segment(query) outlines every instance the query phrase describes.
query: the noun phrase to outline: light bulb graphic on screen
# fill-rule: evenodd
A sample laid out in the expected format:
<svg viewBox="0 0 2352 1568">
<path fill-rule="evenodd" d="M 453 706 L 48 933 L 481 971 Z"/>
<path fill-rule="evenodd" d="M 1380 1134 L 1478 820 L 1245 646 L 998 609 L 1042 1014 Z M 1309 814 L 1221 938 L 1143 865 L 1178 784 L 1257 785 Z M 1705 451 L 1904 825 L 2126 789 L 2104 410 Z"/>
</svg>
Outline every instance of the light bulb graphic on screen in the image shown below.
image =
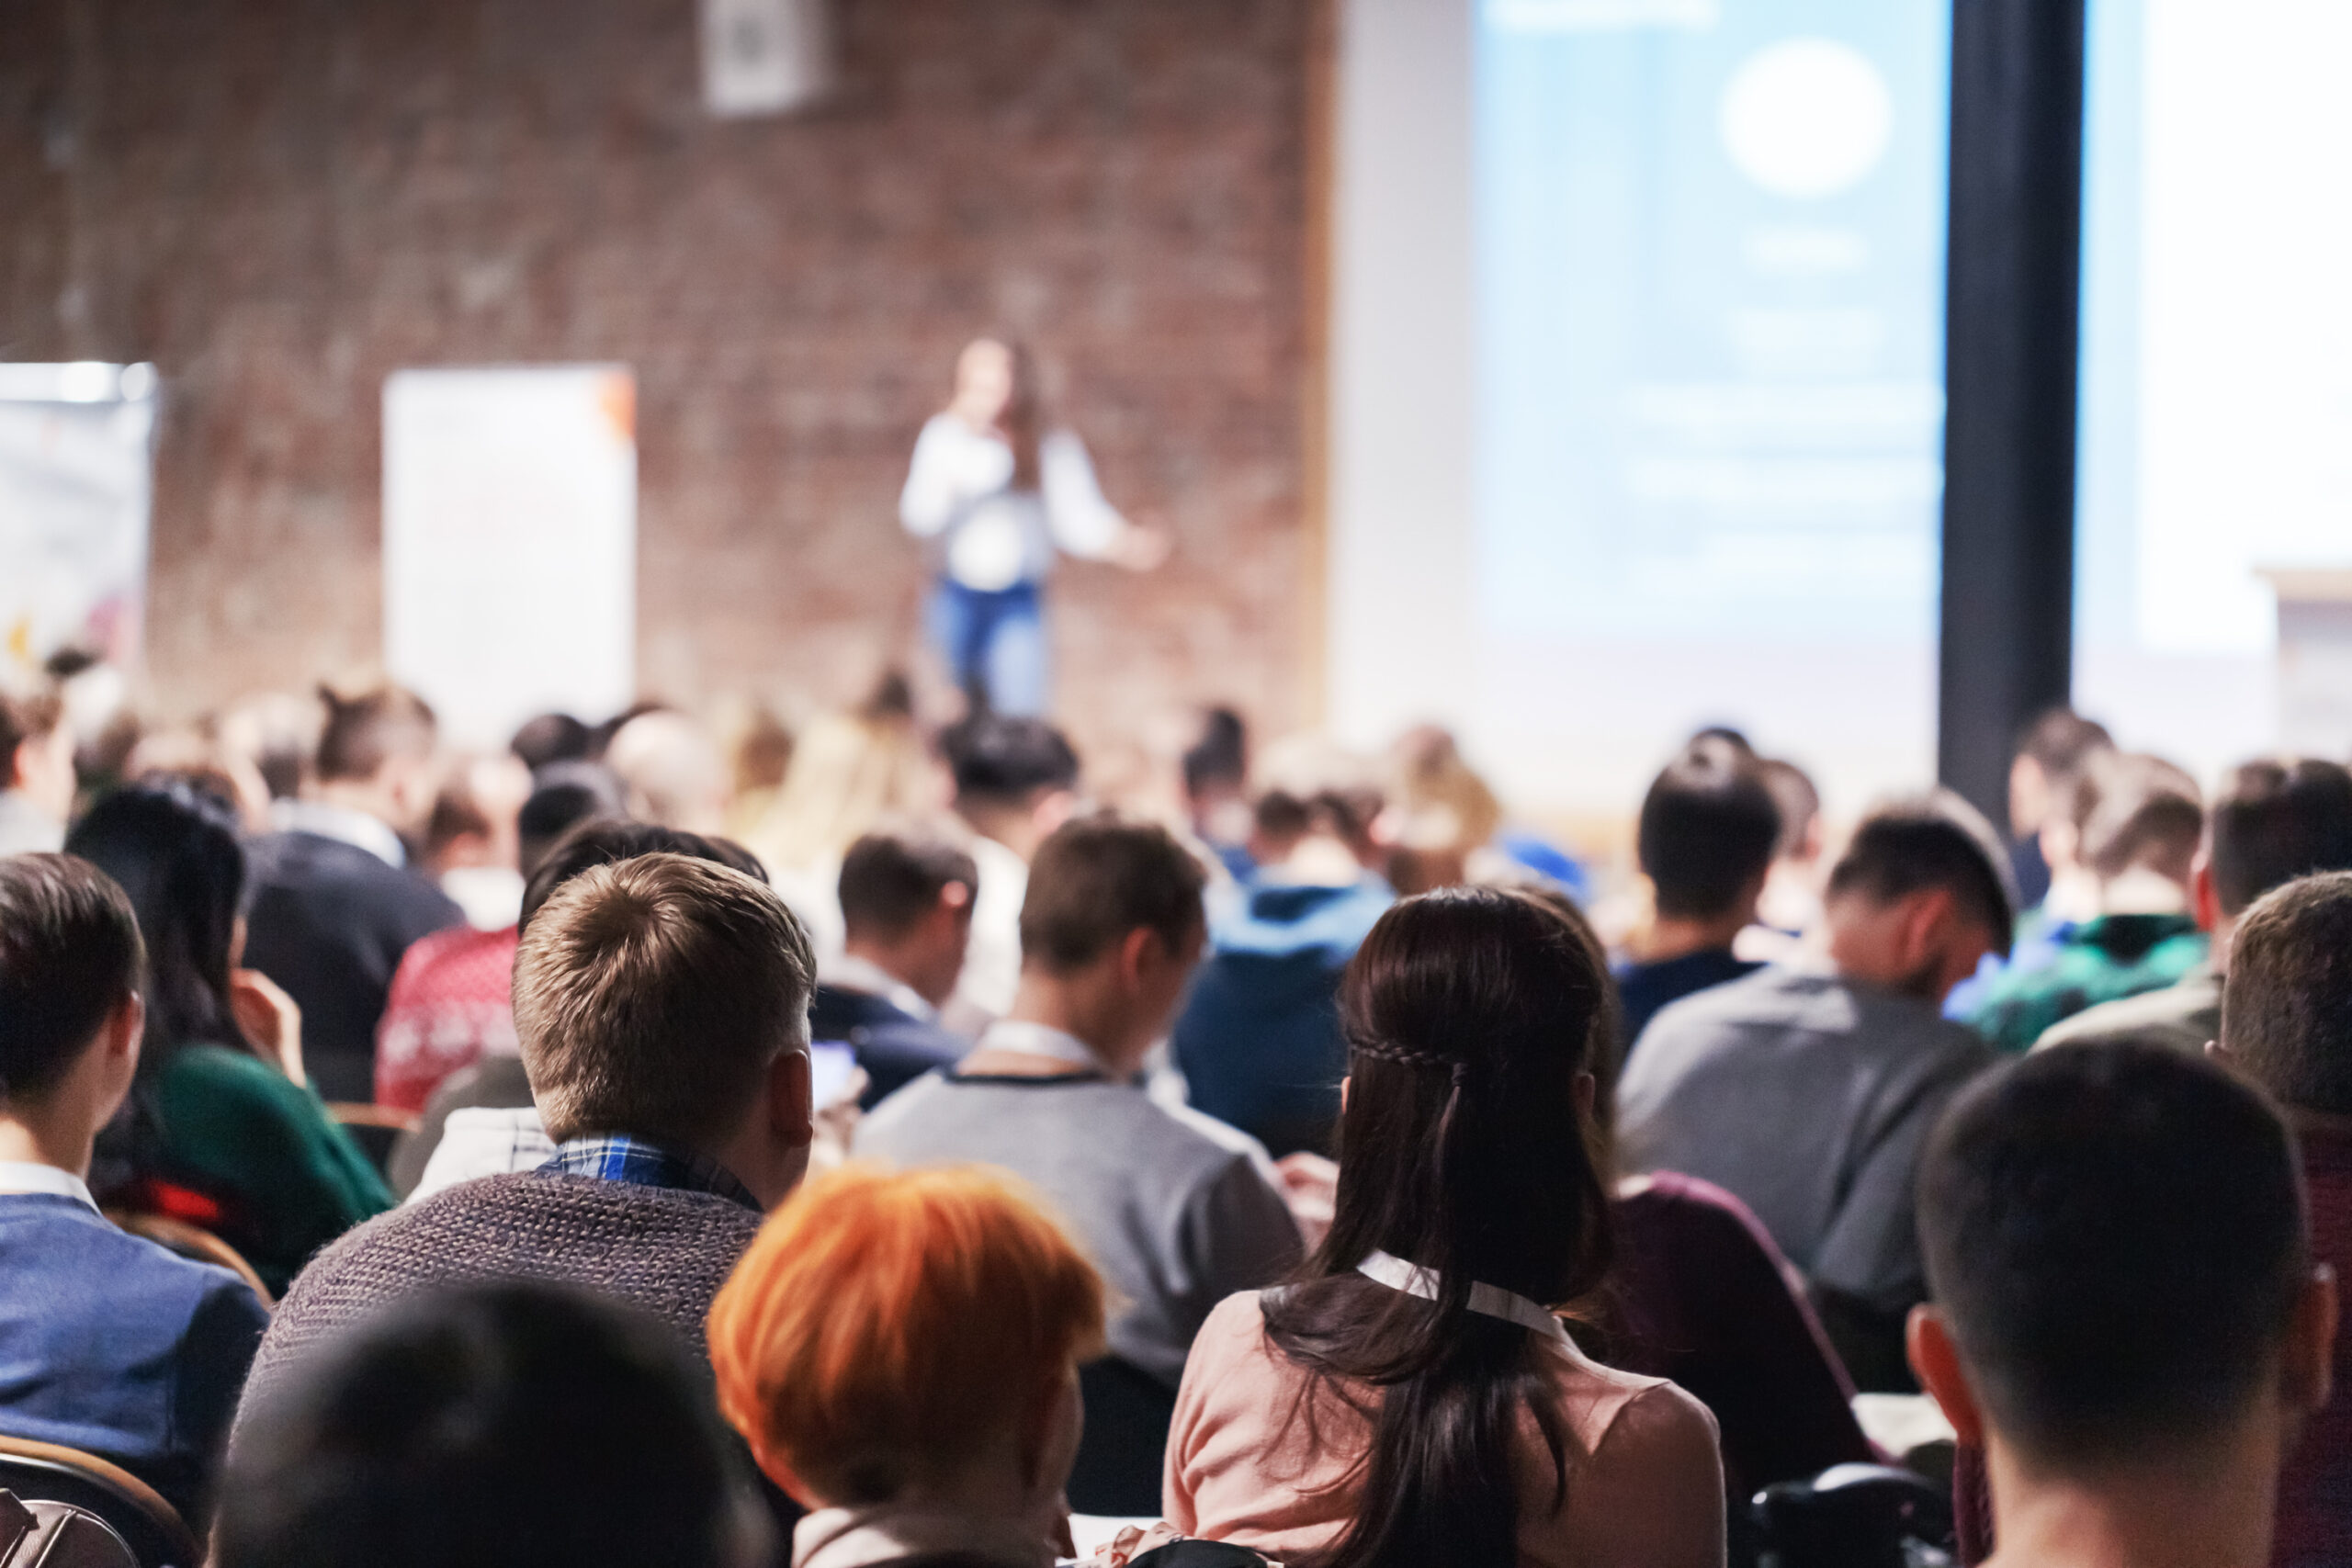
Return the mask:
<svg viewBox="0 0 2352 1568">
<path fill-rule="evenodd" d="M 1893 99 L 1884 75 L 1870 59 L 1848 44 L 1820 37 L 1782 39 L 1750 55 L 1733 72 L 1719 106 L 1719 130 L 1727 153 L 1746 176 L 1768 193 L 1796 199 L 1818 199 L 1841 194 L 1858 185 L 1878 166 L 1887 152 L 1893 130 Z"/>
</svg>

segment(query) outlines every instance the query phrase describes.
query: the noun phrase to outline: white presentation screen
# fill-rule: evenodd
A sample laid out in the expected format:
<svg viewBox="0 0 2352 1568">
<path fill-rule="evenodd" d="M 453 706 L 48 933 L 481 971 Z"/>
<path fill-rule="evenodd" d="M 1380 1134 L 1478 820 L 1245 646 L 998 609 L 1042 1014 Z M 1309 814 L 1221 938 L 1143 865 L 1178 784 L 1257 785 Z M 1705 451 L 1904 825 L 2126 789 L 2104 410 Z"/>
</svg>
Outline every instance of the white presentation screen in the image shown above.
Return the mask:
<svg viewBox="0 0 2352 1568">
<path fill-rule="evenodd" d="M 625 367 L 588 367 L 401 370 L 387 378 L 384 394 L 383 549 L 386 666 L 432 703 L 451 739 L 470 746 L 502 745 L 523 718 L 554 708 L 597 719 L 628 705 L 635 692 L 636 468 L 633 378 Z"/>
</svg>

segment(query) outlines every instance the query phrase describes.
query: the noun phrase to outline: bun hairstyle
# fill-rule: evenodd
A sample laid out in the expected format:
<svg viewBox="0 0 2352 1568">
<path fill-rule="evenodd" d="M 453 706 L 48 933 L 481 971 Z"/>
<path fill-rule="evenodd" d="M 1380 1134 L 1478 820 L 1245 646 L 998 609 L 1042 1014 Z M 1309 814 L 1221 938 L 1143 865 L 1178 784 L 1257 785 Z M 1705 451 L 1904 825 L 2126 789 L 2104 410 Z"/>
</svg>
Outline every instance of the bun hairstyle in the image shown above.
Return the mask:
<svg viewBox="0 0 2352 1568">
<path fill-rule="evenodd" d="M 1299 1282 L 1264 1300 L 1270 1342 L 1310 1376 L 1306 1403 L 1329 1393 L 1363 1409 L 1362 1385 L 1379 1391 L 1355 1520 L 1331 1549 L 1303 1560 L 1307 1568 L 1398 1568 L 1430 1562 L 1513 1568 L 1520 1508 L 1566 1501 L 1567 1438 L 1552 1345 L 1520 1325 L 1470 1313 L 1470 1287 L 1481 1282 L 1559 1306 L 1598 1288 L 1611 1261 L 1608 1200 L 1597 1135 L 1578 1102 L 1580 1079 L 1599 1065 L 1611 1028 L 1609 979 L 1592 948 L 1567 921 L 1532 898 L 1488 887 L 1437 890 L 1396 904 L 1376 923 L 1345 974 L 1339 997 L 1352 1078 L 1340 1129 L 1341 1165 L 1333 1227 Z M 1551 1452 L 1555 1483 L 1548 1499 L 1520 1498 L 1511 1461 L 1523 1418 L 1532 1413 Z M 1437 1275 L 1435 1302 L 1393 1291 L 1356 1272 L 1374 1251 L 1385 1251 Z"/>
</svg>

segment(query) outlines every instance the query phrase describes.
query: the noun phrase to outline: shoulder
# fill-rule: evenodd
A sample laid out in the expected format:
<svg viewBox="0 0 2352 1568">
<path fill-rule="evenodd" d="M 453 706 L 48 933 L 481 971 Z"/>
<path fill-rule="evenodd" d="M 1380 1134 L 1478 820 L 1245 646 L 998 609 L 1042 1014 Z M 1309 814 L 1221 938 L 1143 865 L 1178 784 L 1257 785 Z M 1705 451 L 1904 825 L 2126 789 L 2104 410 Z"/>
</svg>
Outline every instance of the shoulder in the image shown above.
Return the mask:
<svg viewBox="0 0 2352 1568">
<path fill-rule="evenodd" d="M 1198 1394 L 1236 1386 L 1227 1382 L 1233 1373 L 1250 1365 L 1265 1361 L 1272 1352 L 1266 1337 L 1266 1326 L 1261 1292 L 1245 1292 L 1226 1297 L 1210 1314 L 1196 1335 L 1185 1365 L 1184 1383 Z"/>
<path fill-rule="evenodd" d="M 279 1069 L 247 1052 L 208 1043 L 178 1047 L 157 1078 L 157 1094 L 167 1101 L 201 1099 L 216 1108 L 231 1108 L 279 1119 L 309 1122 L 322 1119 L 325 1113 L 306 1089 L 291 1081 Z"/>
<path fill-rule="evenodd" d="M 1264 1145 L 1251 1134 L 1187 1105 L 1169 1106 L 1137 1094 L 1152 1115 L 1138 1118 L 1140 1127 L 1162 1134 L 1152 1141 L 1162 1159 L 1182 1164 L 1201 1186 L 1227 1178 L 1272 1187 L 1272 1162 Z"/>
<path fill-rule="evenodd" d="M 1704 1491 L 1720 1496 L 1720 1437 L 1716 1418 L 1704 1404 L 1675 1383 L 1663 1379 L 1641 1378 L 1606 1369 L 1594 1369 L 1618 1386 L 1619 1398 L 1603 1429 L 1591 1440 L 1594 1463 L 1663 1492 L 1702 1472 L 1708 1478 Z"/>
<path fill-rule="evenodd" d="M 2222 986 L 2217 976 L 2207 973 L 2191 975 L 2164 988 L 2096 1005 L 2052 1026 L 2033 1043 L 2036 1050 L 2064 1043 L 2100 1042 L 2128 1037 L 2155 1037 L 2192 1052 L 2199 1051 L 2218 1032 Z"/>
</svg>

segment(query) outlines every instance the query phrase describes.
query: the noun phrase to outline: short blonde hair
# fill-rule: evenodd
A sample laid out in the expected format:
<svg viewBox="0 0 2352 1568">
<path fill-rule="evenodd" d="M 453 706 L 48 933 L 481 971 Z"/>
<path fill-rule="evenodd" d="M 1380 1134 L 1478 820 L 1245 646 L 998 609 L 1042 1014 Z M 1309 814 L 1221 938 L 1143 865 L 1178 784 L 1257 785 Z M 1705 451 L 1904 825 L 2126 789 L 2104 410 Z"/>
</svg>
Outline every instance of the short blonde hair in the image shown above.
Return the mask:
<svg viewBox="0 0 2352 1568">
<path fill-rule="evenodd" d="M 853 1164 L 814 1179 L 767 1221 L 715 1302 L 707 1325 L 720 1407 L 773 1478 L 788 1486 L 809 1485 L 829 1505 L 888 1502 L 935 1464 L 967 1459 L 1065 1374 L 1071 1362 L 1101 1353 L 1104 1336 L 1105 1290 L 1092 1266 L 1025 1187 L 1003 1173 L 968 1167 L 893 1172 Z"/>
<path fill-rule="evenodd" d="M 751 876 L 710 862 L 663 852 L 594 866 L 560 886 L 537 911 L 519 945 L 513 987 L 516 1027 L 527 1076 L 549 1136 L 560 1142 L 589 1133 L 624 1133 L 701 1148 L 734 1131 L 757 1096 L 762 1077 L 785 1044 L 801 1039 L 814 981 L 810 945 L 797 920 L 771 888 Z"/>
</svg>

